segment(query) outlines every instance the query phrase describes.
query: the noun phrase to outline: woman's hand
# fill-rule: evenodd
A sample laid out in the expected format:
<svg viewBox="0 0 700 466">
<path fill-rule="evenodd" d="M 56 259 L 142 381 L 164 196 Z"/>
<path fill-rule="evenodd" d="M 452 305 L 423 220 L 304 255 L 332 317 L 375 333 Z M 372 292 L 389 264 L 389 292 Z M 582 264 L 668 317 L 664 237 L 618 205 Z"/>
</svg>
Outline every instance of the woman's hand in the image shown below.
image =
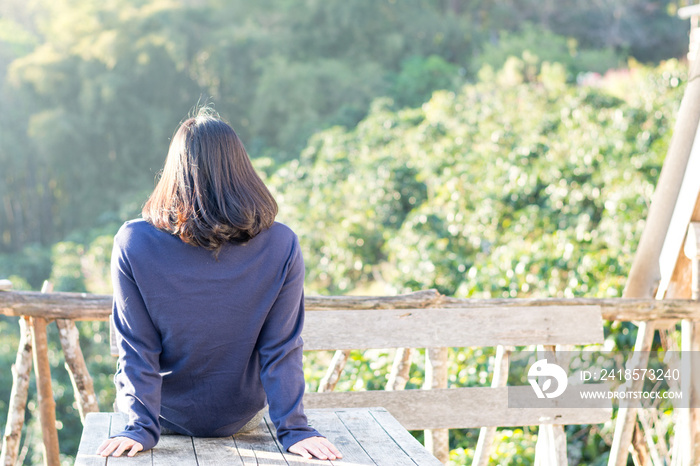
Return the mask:
<svg viewBox="0 0 700 466">
<path fill-rule="evenodd" d="M 330 459 L 331 460 L 342 458 L 342 455 L 334 445 L 324 437 L 310 437 L 293 444 L 288 450 L 293 453 L 295 453 L 307 459 L 311 459 L 312 456 L 322 460 Z"/>
<path fill-rule="evenodd" d="M 109 438 L 101 444 L 97 451 L 98 454 L 104 457 L 108 456 L 113 453 L 113 456 L 117 457 L 129 449 L 127 456 L 132 457 L 138 452 L 143 450 L 142 444 L 134 440 L 127 437 L 115 437 L 113 438 Z"/>
</svg>

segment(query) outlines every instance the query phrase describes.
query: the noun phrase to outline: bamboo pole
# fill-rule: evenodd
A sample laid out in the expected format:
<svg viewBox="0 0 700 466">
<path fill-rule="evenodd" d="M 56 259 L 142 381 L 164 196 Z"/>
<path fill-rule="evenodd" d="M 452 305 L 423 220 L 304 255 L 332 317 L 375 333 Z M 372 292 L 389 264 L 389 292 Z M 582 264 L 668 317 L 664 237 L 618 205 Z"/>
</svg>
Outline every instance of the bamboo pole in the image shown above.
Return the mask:
<svg viewBox="0 0 700 466">
<path fill-rule="evenodd" d="M 481 427 L 472 463 L 472 466 L 487 466 L 488 464 L 493 444 L 493 440 L 497 431 L 497 427 Z M 501 345 L 498 345 L 494 365 L 494 371 L 492 379 L 491 387 L 501 387 L 506 386 L 509 372 L 509 357 L 511 352 L 511 348 L 507 348 Z"/>
<path fill-rule="evenodd" d="M 645 225 L 629 275 L 628 281 L 623 296 L 639 298 L 653 296 L 660 280 L 660 272 L 659 259 L 684 176 L 686 168 L 700 121 L 700 69 L 700 59 L 695 61 L 689 72 L 689 78 L 677 116 L 671 141 L 657 184 Z"/>
<path fill-rule="evenodd" d="M 443 347 L 438 348 L 426 348 L 426 361 L 424 390 L 447 388 L 447 384 L 448 374 L 447 369 L 448 349 Z M 442 462 L 446 463 L 449 458 L 449 429 L 433 429 L 431 430 L 425 430 L 425 447 L 430 451 Z"/>
<path fill-rule="evenodd" d="M 32 364 L 32 339 L 31 332 L 25 318 L 19 318 L 20 339 L 15 363 L 12 367 L 13 384 L 9 403 L 7 420 L 0 458 L 0 466 L 13 466 L 17 464 L 22 430 L 24 422 Z"/>
</svg>

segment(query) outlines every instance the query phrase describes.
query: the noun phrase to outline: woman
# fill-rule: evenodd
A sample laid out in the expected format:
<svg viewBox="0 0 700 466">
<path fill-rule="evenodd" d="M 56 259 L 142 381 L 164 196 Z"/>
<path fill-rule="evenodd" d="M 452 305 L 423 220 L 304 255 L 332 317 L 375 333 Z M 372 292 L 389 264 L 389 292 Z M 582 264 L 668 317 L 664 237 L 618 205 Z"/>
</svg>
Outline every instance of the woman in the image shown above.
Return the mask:
<svg viewBox="0 0 700 466">
<path fill-rule="evenodd" d="M 198 116 L 185 121 L 174 135 L 160 180 L 143 209 L 143 218 L 125 223 L 115 237 L 112 264 L 114 294 L 113 315 L 120 355 L 115 380 L 119 410 L 128 414 L 126 429 L 102 443 L 97 454 L 119 456 L 126 451 L 129 457 L 155 446 L 163 432 L 205 437 L 227 436 L 256 427 L 267 404 L 282 447 L 307 458 L 333 459 L 342 457 L 334 445 L 309 426 L 302 405 L 304 386 L 302 362 L 303 291 L 304 265 L 296 235 L 287 227 L 274 221 L 277 211 L 276 202 L 255 171 L 242 144 L 230 126 L 202 110 Z"/>
</svg>

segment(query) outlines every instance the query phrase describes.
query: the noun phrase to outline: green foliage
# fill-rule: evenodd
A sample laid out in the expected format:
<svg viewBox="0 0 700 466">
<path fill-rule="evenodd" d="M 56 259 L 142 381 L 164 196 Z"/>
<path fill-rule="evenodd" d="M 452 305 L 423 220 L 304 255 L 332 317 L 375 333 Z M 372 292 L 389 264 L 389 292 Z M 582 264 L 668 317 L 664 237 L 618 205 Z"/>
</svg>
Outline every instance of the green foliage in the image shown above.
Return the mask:
<svg viewBox="0 0 700 466">
<path fill-rule="evenodd" d="M 44 281 L 51 274 L 51 252 L 46 248 L 41 247 L 37 245 L 30 245 L 18 252 L 13 254 L 0 255 L 0 277 L 5 278 L 9 278 L 15 276 L 20 278 L 17 285 L 21 283 L 23 288 L 27 285 L 33 289 L 39 289 Z"/>
<path fill-rule="evenodd" d="M 59 242 L 52 248 L 53 266 L 50 281 L 53 283 L 56 290 L 76 292 L 86 292 L 85 287 L 80 259 L 84 252 L 83 248 L 79 245 L 71 242 Z"/>
<path fill-rule="evenodd" d="M 119 212 L 125 197 L 149 191 L 161 165 L 169 138 L 178 122 L 199 99 L 212 99 L 221 113 L 229 118 L 254 155 L 265 155 L 278 162 L 295 159 L 313 133 L 339 124 L 351 128 L 366 115 L 371 102 L 382 95 L 394 98 L 396 106 L 419 106 L 437 89 L 455 90 L 486 64 L 498 70 L 511 54 L 529 63 L 537 56 L 540 64 L 560 62 L 570 82 L 581 71 L 603 71 L 631 55 L 646 61 L 650 55 L 680 56 L 676 38 L 685 39 L 683 24 L 669 12 L 657 10 L 668 2 L 635 1 L 621 6 L 545 2 L 529 7 L 509 2 L 453 2 L 448 9 L 442 2 L 420 0 L 331 2 L 300 0 L 281 2 L 141 0 L 37 0 L 30 2 L 7 0 L 8 6 L 0 11 L 0 104 L 5 111 L 0 114 L 0 199 L 0 252 L 18 252 L 31 243 L 49 246 L 74 231 L 106 224 L 104 212 Z M 595 20 L 614 18 L 637 18 L 634 32 L 618 24 L 619 35 L 596 40 L 579 24 L 582 17 L 596 33 Z"/>
<path fill-rule="evenodd" d="M 398 106 L 404 106 L 415 107 L 430 99 L 433 90 L 447 89 L 451 90 L 456 87 L 456 83 L 461 81 L 460 76 L 460 69 L 455 65 L 446 61 L 441 56 L 432 55 L 426 58 L 418 56 L 410 57 L 402 62 L 401 71 L 394 79 L 390 94 Z"/>
<path fill-rule="evenodd" d="M 541 63 L 560 63 L 570 73 L 569 80 L 574 80 L 580 72 L 604 72 L 620 65 L 620 56 L 610 48 L 583 49 L 579 50 L 575 39 L 536 27 L 531 23 L 524 23 L 518 31 L 501 31 L 498 42 L 485 44 L 481 54 L 471 64 L 473 72 L 488 64 L 492 69 L 499 69 L 505 64 L 509 57 L 522 57 L 527 61 L 541 60 Z M 534 75 L 538 74 L 539 70 L 533 70 Z"/>
<path fill-rule="evenodd" d="M 322 293 L 344 293 L 367 282 L 378 281 L 388 290 L 402 291 L 435 287 L 447 295 L 488 297 L 543 296 L 619 296 L 668 142 L 667 135 L 681 95 L 684 70 L 679 64 L 668 63 L 656 71 L 637 66 L 627 76 L 624 100 L 604 90 L 608 82 L 602 79 L 598 87 L 566 86 L 550 77 L 544 86 L 542 74 L 529 76 L 525 66 L 505 67 L 488 80 L 464 87 L 459 93 L 439 92 L 420 108 L 395 111 L 387 101 L 377 101 L 367 117 L 354 130 L 332 129 L 316 135 L 300 158 L 275 173 L 269 182 L 278 187 L 283 217 L 300 234 L 306 255 L 310 287 Z M 535 70 L 540 70 L 540 62 L 532 61 Z"/>
</svg>

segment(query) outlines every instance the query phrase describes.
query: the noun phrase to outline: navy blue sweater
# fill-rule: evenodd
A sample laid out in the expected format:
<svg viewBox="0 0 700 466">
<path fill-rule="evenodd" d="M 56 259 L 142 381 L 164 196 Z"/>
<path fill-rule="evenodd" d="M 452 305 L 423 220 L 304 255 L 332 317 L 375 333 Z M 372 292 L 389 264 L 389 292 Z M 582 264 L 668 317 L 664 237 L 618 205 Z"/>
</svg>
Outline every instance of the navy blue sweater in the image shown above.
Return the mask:
<svg viewBox="0 0 700 466">
<path fill-rule="evenodd" d="M 112 274 L 114 293 L 113 314 L 120 356 L 115 377 L 118 408 L 130 416 L 124 431 L 115 435 L 133 438 L 149 450 L 158 443 L 161 425 L 182 434 L 205 437 L 233 435 L 268 403 L 270 415 L 277 429 L 278 438 L 285 449 L 305 438 L 320 435 L 308 426 L 302 403 L 304 388 L 302 361 L 303 291 L 304 265 L 296 235 L 286 226 L 276 223 L 246 243 L 225 245 L 216 259 L 211 251 L 190 245 L 142 220 L 134 220 L 124 224 L 115 237 L 112 259 Z"/>
</svg>

